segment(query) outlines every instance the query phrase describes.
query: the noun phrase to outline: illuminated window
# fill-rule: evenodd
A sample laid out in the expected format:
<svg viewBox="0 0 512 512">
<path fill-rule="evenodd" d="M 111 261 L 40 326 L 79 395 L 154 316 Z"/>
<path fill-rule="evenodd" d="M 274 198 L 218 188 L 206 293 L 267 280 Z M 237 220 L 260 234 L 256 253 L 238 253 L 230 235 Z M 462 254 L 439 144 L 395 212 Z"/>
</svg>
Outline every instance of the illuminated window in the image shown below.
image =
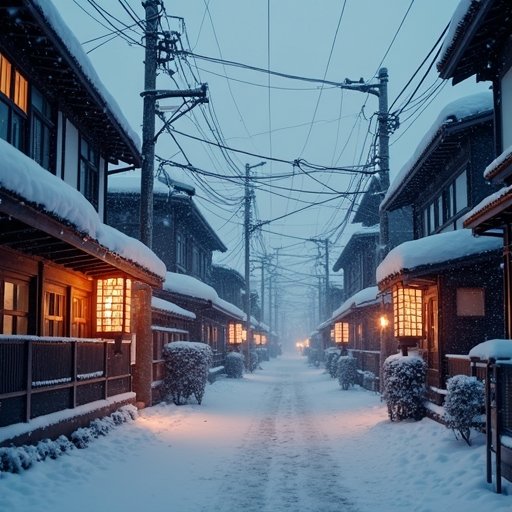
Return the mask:
<svg viewBox="0 0 512 512">
<path fill-rule="evenodd" d="M 11 64 L 0 52 L 0 92 L 6 96 L 11 98 L 12 67 Z"/>
<path fill-rule="evenodd" d="M 89 307 L 90 300 L 88 296 L 75 294 L 72 300 L 72 316 L 71 335 L 74 337 L 85 338 L 90 336 L 89 328 L 90 306 Z"/>
<path fill-rule="evenodd" d="M 337 343 L 349 343 L 349 322 L 336 322 L 334 325 L 334 341 Z"/>
<path fill-rule="evenodd" d="M 243 340 L 243 324 L 239 322 L 230 322 L 228 326 L 228 344 L 240 344 Z"/>
<path fill-rule="evenodd" d="M 66 302 L 65 289 L 57 286 L 49 286 L 45 292 L 44 297 L 44 336 L 65 336 L 65 306 Z"/>
<path fill-rule="evenodd" d="M 0 313 L 1 311 L 1 334 L 28 334 L 28 320 L 29 288 L 28 283 L 6 280 L 0 283 L 0 289 L 2 296 Z"/>
<path fill-rule="evenodd" d="M 26 79 L 16 70 L 14 74 L 15 79 L 14 86 L 14 95 L 13 99 L 15 103 L 23 112 L 27 113 L 28 101 L 28 83 Z"/>
<path fill-rule="evenodd" d="M 398 285 L 393 288 L 393 300 L 394 328 L 396 337 L 422 337 L 423 333 L 422 293 L 421 289 Z"/>
</svg>

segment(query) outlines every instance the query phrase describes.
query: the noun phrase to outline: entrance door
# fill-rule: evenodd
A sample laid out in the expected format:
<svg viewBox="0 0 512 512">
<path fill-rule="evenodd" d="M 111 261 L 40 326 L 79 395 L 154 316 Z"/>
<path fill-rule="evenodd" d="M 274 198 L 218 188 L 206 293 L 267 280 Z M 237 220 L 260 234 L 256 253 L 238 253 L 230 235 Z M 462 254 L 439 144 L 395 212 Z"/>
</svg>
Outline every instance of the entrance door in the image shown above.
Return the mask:
<svg viewBox="0 0 512 512">
<path fill-rule="evenodd" d="M 439 350 L 438 317 L 439 317 L 438 300 L 437 287 L 431 287 L 426 290 L 424 295 L 425 313 L 425 337 L 424 348 L 426 351 L 426 359 L 428 366 L 428 383 L 440 388 L 440 373 Z"/>
</svg>

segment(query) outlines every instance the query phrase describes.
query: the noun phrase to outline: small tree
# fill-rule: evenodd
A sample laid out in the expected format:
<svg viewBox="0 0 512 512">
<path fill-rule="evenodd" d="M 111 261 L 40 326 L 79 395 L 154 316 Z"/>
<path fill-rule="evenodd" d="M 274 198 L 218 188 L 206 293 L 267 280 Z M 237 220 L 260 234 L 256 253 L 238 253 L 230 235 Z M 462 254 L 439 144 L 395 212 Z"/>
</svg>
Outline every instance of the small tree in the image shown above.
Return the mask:
<svg viewBox="0 0 512 512">
<path fill-rule="evenodd" d="M 387 404 L 389 417 L 391 421 L 400 421 L 406 419 L 420 420 L 424 415 L 424 405 L 426 364 L 421 358 L 414 356 L 402 356 L 397 354 L 389 357 L 385 361 L 383 367 L 384 386 L 383 397 Z"/>
<path fill-rule="evenodd" d="M 181 405 L 187 402 L 188 398 L 193 394 L 200 405 L 208 378 L 209 369 L 213 360 L 213 356 L 211 348 L 206 343 L 190 342 L 173 342 L 164 346 L 163 355 L 165 361 L 166 373 L 163 385 L 166 394 L 172 398 L 173 402 L 177 405 Z"/>
<path fill-rule="evenodd" d="M 338 379 L 339 383 L 343 390 L 347 390 L 351 386 L 355 385 L 357 377 L 356 359 L 350 355 L 348 356 L 340 356 L 337 361 L 337 371 Z"/>
<path fill-rule="evenodd" d="M 474 377 L 463 375 L 457 375 L 447 380 L 447 394 L 444 406 L 445 410 L 445 419 L 447 427 L 452 429 L 457 439 L 459 433 L 469 446 L 470 442 L 471 427 L 483 424 L 479 418 L 484 404 L 484 385 Z"/>
<path fill-rule="evenodd" d="M 244 357 L 241 353 L 237 352 L 230 352 L 226 355 L 224 368 L 226 373 L 229 378 L 242 378 L 244 369 Z"/>
</svg>

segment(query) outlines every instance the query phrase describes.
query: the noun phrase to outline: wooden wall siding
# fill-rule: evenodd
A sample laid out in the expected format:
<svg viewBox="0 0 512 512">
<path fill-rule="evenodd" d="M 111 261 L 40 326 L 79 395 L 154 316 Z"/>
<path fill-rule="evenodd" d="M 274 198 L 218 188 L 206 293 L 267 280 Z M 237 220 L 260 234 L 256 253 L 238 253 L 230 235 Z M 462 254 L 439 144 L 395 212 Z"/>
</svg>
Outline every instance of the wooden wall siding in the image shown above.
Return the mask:
<svg viewBox="0 0 512 512">
<path fill-rule="evenodd" d="M 117 344 L 112 340 L 84 340 L 65 338 L 45 338 L 0 336 L 0 402 L 2 406 L 0 417 L 0 427 L 29 420 L 39 416 L 82 405 L 131 391 L 130 341 Z"/>
<path fill-rule="evenodd" d="M 444 274 L 441 278 L 439 331 L 440 349 L 443 353 L 466 354 L 476 345 L 488 339 L 504 338 L 503 293 L 503 276 L 501 268 L 501 255 L 491 255 L 487 260 L 477 264 L 456 268 Z M 456 299 L 457 289 L 465 287 L 484 288 L 485 298 L 485 316 L 471 317 L 457 316 L 457 303 Z"/>
</svg>

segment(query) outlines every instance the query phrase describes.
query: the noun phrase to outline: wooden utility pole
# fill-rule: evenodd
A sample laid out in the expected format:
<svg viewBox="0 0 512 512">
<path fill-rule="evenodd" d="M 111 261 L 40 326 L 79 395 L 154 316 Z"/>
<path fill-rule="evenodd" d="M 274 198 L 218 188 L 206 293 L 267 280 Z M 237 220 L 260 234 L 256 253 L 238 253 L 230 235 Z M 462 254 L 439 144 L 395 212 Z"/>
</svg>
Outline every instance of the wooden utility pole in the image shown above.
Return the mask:
<svg viewBox="0 0 512 512">
<path fill-rule="evenodd" d="M 250 185 L 250 173 L 251 169 L 267 164 L 263 161 L 252 166 L 246 163 L 245 168 L 245 184 L 244 205 L 245 209 L 244 214 L 244 230 L 245 252 L 245 302 L 246 324 L 247 363 L 247 367 L 251 368 L 250 354 L 252 342 L 251 317 L 251 304 L 250 271 L 250 247 L 251 225 L 251 211 L 252 189 Z"/>
<path fill-rule="evenodd" d="M 151 248 L 152 244 L 153 216 L 153 193 L 155 142 L 155 111 L 156 99 L 154 94 L 145 94 L 143 98 L 142 154 L 141 181 L 140 222 L 140 241 Z M 161 4 L 161 0 L 147 0 L 143 5 L 145 9 L 145 58 L 144 91 L 154 91 L 156 87 L 157 53 L 157 32 L 159 16 L 157 7 Z"/>
</svg>

